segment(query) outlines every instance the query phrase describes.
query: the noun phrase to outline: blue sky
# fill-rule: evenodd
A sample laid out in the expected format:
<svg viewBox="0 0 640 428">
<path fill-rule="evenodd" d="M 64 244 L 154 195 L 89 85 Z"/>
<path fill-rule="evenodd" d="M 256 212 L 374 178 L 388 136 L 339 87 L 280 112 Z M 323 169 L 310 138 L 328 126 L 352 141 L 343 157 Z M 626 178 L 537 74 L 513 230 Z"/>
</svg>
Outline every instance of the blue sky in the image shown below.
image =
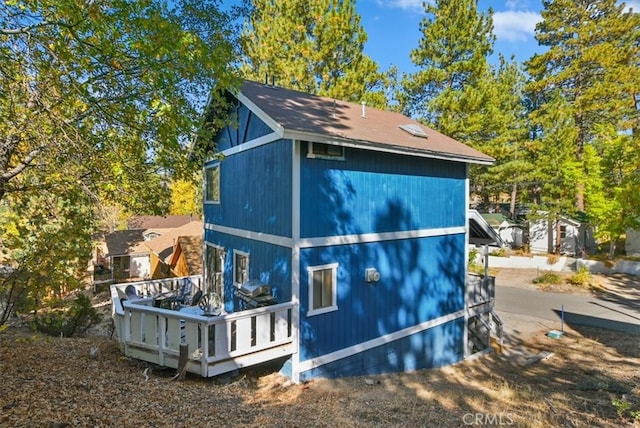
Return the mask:
<svg viewBox="0 0 640 428">
<path fill-rule="evenodd" d="M 423 0 L 357 0 L 356 8 L 361 17 L 361 22 L 368 35 L 368 41 L 365 47 L 365 52 L 376 61 L 382 70 L 387 70 L 390 65 L 396 65 L 401 72 L 413 72 L 415 68 L 409 58 L 410 51 L 417 47 L 420 37 L 419 24 L 424 16 Z M 541 20 L 542 0 L 479 0 L 479 10 L 493 9 L 494 29 L 496 40 L 493 52 L 500 53 L 509 58 L 513 55 L 520 64 L 536 53 L 542 52 L 544 48 L 539 46 L 534 37 L 535 24 Z M 634 11 L 640 11 L 640 0 L 626 0 L 626 4 L 633 7 Z"/>
</svg>

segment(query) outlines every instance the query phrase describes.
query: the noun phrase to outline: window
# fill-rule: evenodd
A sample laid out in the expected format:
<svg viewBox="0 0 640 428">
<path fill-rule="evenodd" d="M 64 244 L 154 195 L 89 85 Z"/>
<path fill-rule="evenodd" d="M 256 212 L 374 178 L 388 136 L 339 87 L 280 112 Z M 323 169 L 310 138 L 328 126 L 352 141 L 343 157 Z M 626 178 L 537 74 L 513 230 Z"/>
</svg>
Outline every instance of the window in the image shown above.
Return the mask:
<svg viewBox="0 0 640 428">
<path fill-rule="evenodd" d="M 221 165 L 217 164 L 213 166 L 205 169 L 205 201 L 209 202 L 220 203 L 220 166 Z"/>
<path fill-rule="evenodd" d="M 561 225 L 560 228 L 560 237 L 561 239 L 565 239 L 567 236 L 567 226 L 565 225 Z"/>
<path fill-rule="evenodd" d="M 331 159 L 344 160 L 344 147 L 335 145 L 326 144 L 309 142 L 308 145 L 308 153 L 307 157 L 312 158 L 320 158 Z"/>
<path fill-rule="evenodd" d="M 223 272 L 225 256 L 225 252 L 223 248 L 206 244 L 205 255 L 206 265 L 205 263 L 206 275 L 206 288 L 210 296 L 213 300 L 213 304 L 218 307 L 222 307 L 224 298 Z"/>
<path fill-rule="evenodd" d="M 337 273 L 338 263 L 320 266 L 308 267 L 309 285 L 309 306 L 308 315 L 315 315 L 337 310 Z"/>
<path fill-rule="evenodd" d="M 233 267 L 234 280 L 234 284 L 238 286 L 248 281 L 249 277 L 248 276 L 249 258 L 249 254 L 234 250 Z"/>
<path fill-rule="evenodd" d="M 130 268 L 130 256 L 114 256 L 112 259 L 112 271 L 114 279 L 119 280 L 129 278 Z"/>
</svg>

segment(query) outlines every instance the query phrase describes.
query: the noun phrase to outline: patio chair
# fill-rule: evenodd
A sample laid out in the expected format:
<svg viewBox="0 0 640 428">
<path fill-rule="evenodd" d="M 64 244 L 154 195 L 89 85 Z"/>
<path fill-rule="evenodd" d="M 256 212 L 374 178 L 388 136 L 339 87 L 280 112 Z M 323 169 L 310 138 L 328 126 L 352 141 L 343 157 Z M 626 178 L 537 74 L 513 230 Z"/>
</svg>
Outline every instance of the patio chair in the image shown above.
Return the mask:
<svg viewBox="0 0 640 428">
<path fill-rule="evenodd" d="M 186 304 L 190 298 L 191 293 L 192 283 L 189 278 L 184 278 L 181 283 L 178 292 L 177 299 L 175 300 L 181 304 Z"/>
<path fill-rule="evenodd" d="M 199 303 L 203 295 L 203 291 L 202 290 L 198 290 L 194 295 L 191 301 L 191 306 L 197 306 Z"/>
</svg>

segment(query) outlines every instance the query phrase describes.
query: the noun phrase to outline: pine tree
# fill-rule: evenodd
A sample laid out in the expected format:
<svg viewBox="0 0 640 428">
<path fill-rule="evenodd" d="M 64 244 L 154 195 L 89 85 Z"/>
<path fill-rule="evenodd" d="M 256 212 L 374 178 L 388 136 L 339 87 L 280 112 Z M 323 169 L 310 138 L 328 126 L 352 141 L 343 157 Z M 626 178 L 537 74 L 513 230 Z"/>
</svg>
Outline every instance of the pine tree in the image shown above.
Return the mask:
<svg viewBox="0 0 640 428">
<path fill-rule="evenodd" d="M 501 56 L 496 67 L 489 66 L 488 60 L 495 38 L 493 34 L 492 13 L 480 14 L 475 0 L 456 1 L 440 0 L 425 6 L 427 14 L 420 26 L 423 35 L 418 48 L 411 52 L 412 61 L 421 69 L 403 79 L 404 92 L 398 95 L 404 112 L 426 122 L 438 130 L 495 158 L 497 162 L 491 167 L 474 167 L 470 173 L 472 189 L 486 203 L 502 199 L 505 194 L 512 193 L 512 214 L 518 191 L 515 178 L 524 179 L 525 173 L 529 168 L 524 150 L 527 134 L 522 93 L 525 78 L 514 60 L 508 61 Z"/>
<path fill-rule="evenodd" d="M 479 14 L 476 0 L 437 0 L 432 4 L 425 4 L 426 15 L 420 25 L 422 36 L 418 47 L 411 52 L 411 60 L 420 70 L 404 78 L 404 94 L 400 96 L 402 109 L 406 114 L 422 119 L 440 131 L 455 138 L 460 128 L 455 116 L 460 112 L 461 104 L 474 95 L 474 87 L 480 79 L 486 76 L 488 68 L 487 56 L 491 54 L 494 40 L 491 11 L 487 14 Z"/>
<path fill-rule="evenodd" d="M 380 72 L 376 63 L 362 51 L 368 37 L 360 23 L 360 17 L 355 10 L 355 0 L 293 0 L 289 1 L 255 0 L 253 10 L 244 31 L 242 44 L 244 57 L 242 69 L 246 77 L 254 80 L 272 82 L 283 87 L 354 102 L 364 101 L 373 106 L 385 107 L 387 103 L 384 92 L 385 76 Z"/>
<path fill-rule="evenodd" d="M 597 143 L 597 126 L 611 126 L 619 131 L 636 130 L 638 126 L 637 96 L 640 86 L 639 55 L 640 15 L 625 11 L 615 0 L 545 0 L 542 15 L 544 20 L 536 27 L 536 38 L 540 44 L 549 48 L 546 52 L 534 56 L 524 65 L 532 80 L 528 88 L 542 102 L 532 115 L 533 122 L 547 139 L 554 125 L 552 118 L 558 116 L 557 107 L 562 105 L 566 114 L 570 114 L 573 131 L 566 134 L 570 141 L 561 141 L 573 149 L 565 154 L 571 159 L 559 159 L 551 168 L 558 169 L 566 162 L 581 166 L 575 173 L 575 177 L 565 184 L 573 186 L 573 204 L 576 210 L 584 211 L 588 204 L 586 191 L 588 187 L 589 168 L 596 169 L 585 161 L 585 146 Z M 561 97 L 565 103 L 557 103 L 557 97 Z"/>
</svg>

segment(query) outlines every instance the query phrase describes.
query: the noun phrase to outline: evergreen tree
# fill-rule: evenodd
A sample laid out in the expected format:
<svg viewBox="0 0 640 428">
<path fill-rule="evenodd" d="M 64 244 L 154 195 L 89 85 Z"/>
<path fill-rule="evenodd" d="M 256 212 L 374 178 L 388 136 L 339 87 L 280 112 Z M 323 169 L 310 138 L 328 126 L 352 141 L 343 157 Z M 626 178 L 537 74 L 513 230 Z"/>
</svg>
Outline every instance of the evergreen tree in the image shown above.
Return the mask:
<svg viewBox="0 0 640 428">
<path fill-rule="evenodd" d="M 474 89 L 476 96 L 464 100 L 456 117 L 461 124 L 462 129 L 458 133 L 462 141 L 493 157 L 496 162 L 491 166 L 473 166 L 470 174 L 472 186 L 485 203 L 504 200 L 510 193 L 510 214 L 515 217 L 515 210 L 522 185 L 530 179 L 533 169 L 527 149 L 528 131 L 526 124 L 526 110 L 523 100 L 525 77 L 515 60 L 507 61 L 501 56 L 499 65 L 490 69 L 486 76 L 478 81 Z"/>
<path fill-rule="evenodd" d="M 279 86 L 319 95 L 355 102 L 364 101 L 371 105 L 383 108 L 387 105 L 384 91 L 385 77 L 379 70 L 377 64 L 362 51 L 368 37 L 360 23 L 360 17 L 355 10 L 355 0 L 293 0 L 289 1 L 253 0 L 254 7 L 243 35 L 243 72 L 246 77 L 252 80 L 273 82 Z"/>
<path fill-rule="evenodd" d="M 512 213 L 517 196 L 516 178 L 523 180 L 529 168 L 524 150 L 527 134 L 522 94 L 525 77 L 514 60 L 508 61 L 500 57 L 498 66 L 490 67 L 487 57 L 491 54 L 494 40 L 491 10 L 486 14 L 479 13 L 476 0 L 455 1 L 451 0 L 440 0 L 425 6 L 427 14 L 420 26 L 423 35 L 418 48 L 411 52 L 412 61 L 420 68 L 416 73 L 406 76 L 403 81 L 403 91 L 399 96 L 401 106 L 404 112 L 426 122 L 436 129 L 497 159 L 492 167 L 474 167 L 470 173 L 472 189 L 486 203 L 503 199 L 504 195 L 512 194 Z"/>
<path fill-rule="evenodd" d="M 404 93 L 400 95 L 400 104 L 405 114 L 420 118 L 440 131 L 454 138 L 459 138 L 458 133 L 463 130 L 456 116 L 462 111 L 462 104 L 475 96 L 475 85 L 487 75 L 488 67 L 487 57 L 491 54 L 494 40 L 491 10 L 488 14 L 479 14 L 476 0 L 437 0 L 432 3 L 425 4 L 426 15 L 420 25 L 422 36 L 418 47 L 411 52 L 411 60 L 420 70 L 405 77 L 403 83 Z"/>
<path fill-rule="evenodd" d="M 543 20 L 536 28 L 536 38 L 540 44 L 549 48 L 546 52 L 534 56 L 524 65 L 532 80 L 528 88 L 541 103 L 531 116 L 535 126 L 539 128 L 543 139 L 556 138 L 548 135 L 552 132 L 559 114 L 556 108 L 562 108 L 562 114 L 570 114 L 572 131 L 564 134 L 568 141 L 557 141 L 561 145 L 572 147 L 563 154 L 569 159 L 546 156 L 548 161 L 553 161 L 552 169 L 564 169 L 566 162 L 576 166 L 572 179 L 564 184 L 573 187 L 571 200 L 578 211 L 588 209 L 588 194 L 590 171 L 599 168 L 596 164 L 603 151 L 596 151 L 597 158 L 589 157 L 590 162 L 586 162 L 585 151 L 586 145 L 595 144 L 598 137 L 596 130 L 599 126 L 610 126 L 619 131 L 637 130 L 638 124 L 638 109 L 636 104 L 640 79 L 639 58 L 640 15 L 630 12 L 624 12 L 624 8 L 614 0 L 545 0 L 542 14 Z M 554 152 L 554 147 L 547 146 L 543 148 Z"/>
</svg>

